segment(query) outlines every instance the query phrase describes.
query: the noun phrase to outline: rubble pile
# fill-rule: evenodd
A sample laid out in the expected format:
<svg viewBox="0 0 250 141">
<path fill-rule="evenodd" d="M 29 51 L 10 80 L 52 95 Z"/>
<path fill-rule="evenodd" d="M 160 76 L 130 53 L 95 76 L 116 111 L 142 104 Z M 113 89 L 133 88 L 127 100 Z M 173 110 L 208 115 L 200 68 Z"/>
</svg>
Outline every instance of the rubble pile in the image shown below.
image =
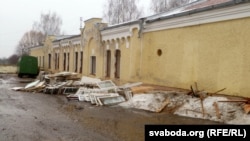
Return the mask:
<svg viewBox="0 0 250 141">
<path fill-rule="evenodd" d="M 15 87 L 11 90 L 19 91 L 32 92 L 36 93 L 41 92 L 45 94 L 60 94 L 65 95 L 68 101 L 72 100 L 89 102 L 94 105 L 98 106 L 111 105 L 117 104 L 123 102 L 132 98 L 132 93 L 130 88 L 136 86 L 143 84 L 141 83 L 128 83 L 122 86 L 117 86 L 110 80 L 106 80 L 102 81 L 101 79 L 93 78 L 84 76 L 80 79 L 77 74 L 78 73 L 64 72 L 53 74 L 47 74 L 42 77 L 39 75 L 38 79 L 28 84 L 24 87 Z"/>
</svg>

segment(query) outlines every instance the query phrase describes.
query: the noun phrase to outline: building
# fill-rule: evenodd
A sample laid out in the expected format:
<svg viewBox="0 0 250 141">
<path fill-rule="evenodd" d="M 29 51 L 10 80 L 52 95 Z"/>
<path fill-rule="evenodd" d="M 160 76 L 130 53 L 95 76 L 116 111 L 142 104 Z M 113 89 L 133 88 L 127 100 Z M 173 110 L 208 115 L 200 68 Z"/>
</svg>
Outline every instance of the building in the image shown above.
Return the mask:
<svg viewBox="0 0 250 141">
<path fill-rule="evenodd" d="M 45 46 L 41 45 L 36 45 L 38 46 L 31 47 L 30 49 L 32 56 L 36 56 L 38 61 L 38 66 L 42 71 L 44 69 L 45 65 L 45 58 L 44 54 L 46 53 L 43 53 L 43 47 Z"/>
<path fill-rule="evenodd" d="M 230 95 L 249 97 L 250 89 L 248 85 L 250 81 L 250 57 L 250 39 L 250 4 L 249 0 L 222 0 L 218 1 L 212 0 L 202 0 L 174 10 L 154 15 L 126 23 L 110 26 L 101 22 L 101 19 L 95 18 L 85 21 L 85 26 L 81 31 L 81 38 L 72 36 L 63 40 L 53 40 L 50 52 L 45 52 L 44 56 L 48 56 L 47 60 L 48 62 L 47 67 L 52 71 L 72 71 L 81 73 L 83 75 L 122 82 L 140 81 L 146 83 L 188 89 L 197 81 L 199 88 L 210 92 L 214 92 L 223 88 L 227 88 L 223 92 Z M 74 38 L 77 38 L 80 43 L 73 46 Z M 69 69 L 65 69 L 65 65 L 70 64 Z M 64 40 L 69 44 L 62 46 Z M 69 57 L 68 64 L 66 59 L 69 52 Z M 49 48 L 49 42 L 48 44 L 43 47 Z M 31 51 L 31 54 L 35 52 Z"/>
</svg>

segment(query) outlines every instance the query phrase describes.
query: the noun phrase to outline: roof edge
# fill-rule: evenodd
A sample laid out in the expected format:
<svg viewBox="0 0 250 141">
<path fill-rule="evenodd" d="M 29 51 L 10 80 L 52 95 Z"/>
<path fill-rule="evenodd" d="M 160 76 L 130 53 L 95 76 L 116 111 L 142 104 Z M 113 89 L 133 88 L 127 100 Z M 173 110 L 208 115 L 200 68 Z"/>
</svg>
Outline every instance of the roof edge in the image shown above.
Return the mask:
<svg viewBox="0 0 250 141">
<path fill-rule="evenodd" d="M 202 12 L 218 9 L 227 7 L 241 4 L 248 3 L 250 2 L 250 0 L 233 0 L 231 1 L 215 5 L 208 6 L 206 7 L 200 8 L 185 12 L 171 15 L 166 16 L 157 18 L 155 19 L 149 20 L 145 20 L 146 23 L 152 23 L 158 21 L 174 18 L 179 17 L 190 15 Z"/>
</svg>

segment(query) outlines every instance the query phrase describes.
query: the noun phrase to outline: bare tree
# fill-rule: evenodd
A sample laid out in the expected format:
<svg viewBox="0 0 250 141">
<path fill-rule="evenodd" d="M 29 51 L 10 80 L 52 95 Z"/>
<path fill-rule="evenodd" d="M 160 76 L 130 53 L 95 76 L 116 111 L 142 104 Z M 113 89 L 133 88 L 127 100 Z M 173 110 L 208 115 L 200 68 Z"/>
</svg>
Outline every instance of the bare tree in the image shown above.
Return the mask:
<svg viewBox="0 0 250 141">
<path fill-rule="evenodd" d="M 61 30 L 62 20 L 57 14 L 58 13 L 52 12 L 54 13 L 48 12 L 49 13 L 45 14 L 42 13 L 40 17 L 40 21 L 36 22 L 34 22 L 33 26 L 33 30 L 42 32 L 45 36 L 50 35 L 59 35 L 61 34 Z"/>
<path fill-rule="evenodd" d="M 154 13 L 158 13 L 171 10 L 171 9 L 176 8 L 189 3 L 194 1 L 198 1 L 196 0 L 151 0 L 150 8 L 153 12 Z"/>
<path fill-rule="evenodd" d="M 8 59 L 8 62 L 9 64 L 14 65 L 18 63 L 19 56 L 16 54 L 11 55 Z"/>
<path fill-rule="evenodd" d="M 16 49 L 16 53 L 20 55 L 24 54 L 28 54 L 29 47 L 38 46 L 36 45 L 41 45 L 43 42 L 45 38 L 44 34 L 42 32 L 31 30 L 31 31 L 24 33 L 24 34 L 18 44 Z"/>
<path fill-rule="evenodd" d="M 29 53 L 29 48 L 37 45 L 41 45 L 44 41 L 46 36 L 49 35 L 59 35 L 61 34 L 61 30 L 62 20 L 54 11 L 54 13 L 48 12 L 47 14 L 43 14 L 43 12 L 40 16 L 40 21 L 35 21 L 33 24 L 32 30 L 29 31 L 25 33 L 24 34 L 18 44 L 16 48 L 16 52 L 18 55 L 27 54 Z"/>
<path fill-rule="evenodd" d="M 104 20 L 106 20 L 109 24 L 114 25 L 112 24 L 117 24 L 121 23 L 126 22 L 137 19 L 143 14 L 142 8 L 139 8 L 138 5 L 139 0 L 107 0 L 107 2 L 104 6 L 104 16 L 103 14 Z"/>
<path fill-rule="evenodd" d="M 5 58 L 0 58 L 0 65 L 4 65 L 8 64 L 8 59 L 4 57 Z"/>
</svg>

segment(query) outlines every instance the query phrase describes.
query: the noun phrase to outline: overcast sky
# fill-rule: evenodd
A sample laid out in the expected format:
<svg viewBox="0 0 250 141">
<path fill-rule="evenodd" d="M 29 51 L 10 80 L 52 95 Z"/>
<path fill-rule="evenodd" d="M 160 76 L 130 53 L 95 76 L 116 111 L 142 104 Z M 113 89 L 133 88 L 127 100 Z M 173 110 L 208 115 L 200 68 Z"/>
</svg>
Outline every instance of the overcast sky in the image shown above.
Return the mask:
<svg viewBox="0 0 250 141">
<path fill-rule="evenodd" d="M 80 34 L 79 30 L 80 24 L 80 16 L 85 20 L 95 17 L 99 17 L 102 18 L 103 14 L 103 6 L 106 0 L 0 0 L 1 4 L 0 5 L 0 58 L 8 57 L 15 53 L 15 49 L 19 41 L 22 37 L 25 32 L 31 30 L 34 21 L 39 21 L 41 13 L 56 12 L 62 19 L 63 23 L 61 28 L 64 33 L 69 35 L 76 34 Z M 148 6 L 150 0 L 141 0 L 141 3 L 143 3 L 145 10 Z M 144 12 L 147 13 L 147 11 Z"/>
</svg>

